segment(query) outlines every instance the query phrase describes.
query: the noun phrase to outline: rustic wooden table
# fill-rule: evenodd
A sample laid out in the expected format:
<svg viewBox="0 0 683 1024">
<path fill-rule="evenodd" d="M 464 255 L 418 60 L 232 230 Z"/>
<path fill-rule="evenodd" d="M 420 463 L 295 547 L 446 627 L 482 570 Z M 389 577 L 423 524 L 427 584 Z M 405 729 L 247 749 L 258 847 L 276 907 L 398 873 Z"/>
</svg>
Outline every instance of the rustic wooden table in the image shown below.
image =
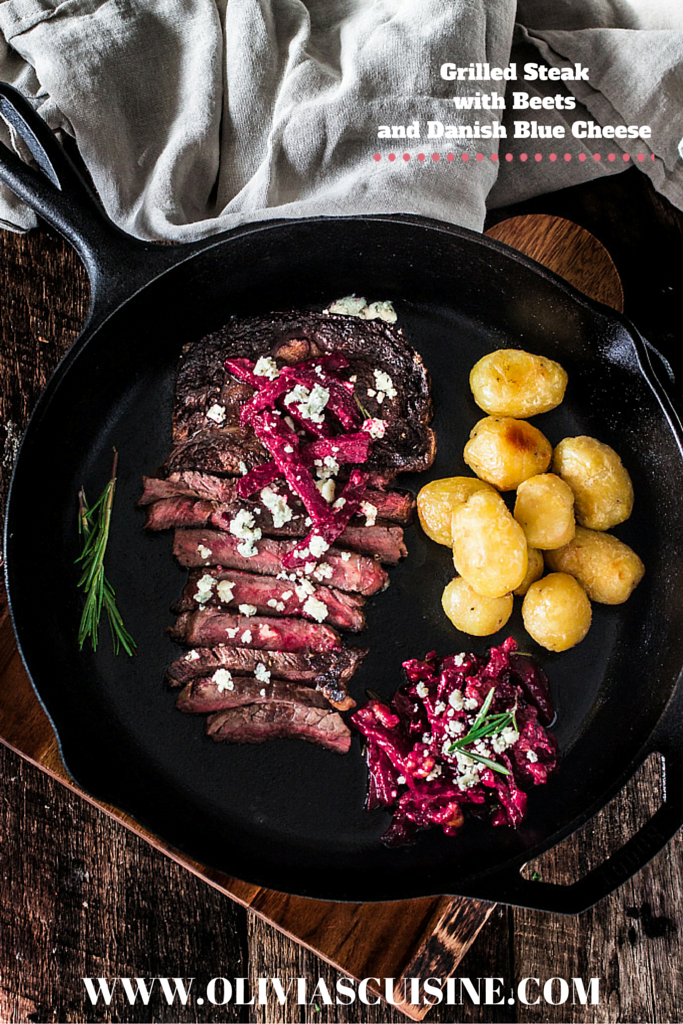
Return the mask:
<svg viewBox="0 0 683 1024">
<path fill-rule="evenodd" d="M 324 978 L 332 986 L 336 975 L 327 965 L 209 887 L 14 754 L 1 747 L 2 799 L 0 806 L 0 1021 L 286 1021 L 398 1021 L 406 1018 L 383 1005 L 365 1008 L 280 1006 L 170 1007 L 155 997 L 147 1008 L 114 1000 L 111 1007 L 90 1008 L 84 998 L 82 977 L 181 976 L 204 982 L 213 977 Z M 559 1005 L 434 1008 L 429 1021 L 678 1021 L 683 985 L 678 964 L 682 943 L 679 936 L 683 838 L 679 835 L 643 872 L 600 906 L 574 919 L 497 907 L 457 972 L 459 978 L 502 977 L 508 984 L 525 977 L 600 979 L 599 1006 Z M 81 325 L 87 302 L 87 283 L 78 261 L 60 240 L 42 230 L 26 238 L 0 233 L 0 421 L 3 427 L 2 498 L 20 433 L 41 387 Z M 636 170 L 494 213 L 491 224 L 517 213 L 540 212 L 564 216 L 591 230 L 611 251 L 624 284 L 626 311 L 648 338 L 677 362 L 683 291 L 683 217 L 653 193 L 643 175 Z M 556 880 L 568 880 L 621 842 L 623 833 L 656 805 L 658 776 L 655 766 L 641 773 L 613 809 L 545 858 L 538 868 Z M 49 563 L 49 553 L 42 552 L 27 568 L 40 574 Z M 42 600 L 53 600 L 46 573 Z"/>
</svg>

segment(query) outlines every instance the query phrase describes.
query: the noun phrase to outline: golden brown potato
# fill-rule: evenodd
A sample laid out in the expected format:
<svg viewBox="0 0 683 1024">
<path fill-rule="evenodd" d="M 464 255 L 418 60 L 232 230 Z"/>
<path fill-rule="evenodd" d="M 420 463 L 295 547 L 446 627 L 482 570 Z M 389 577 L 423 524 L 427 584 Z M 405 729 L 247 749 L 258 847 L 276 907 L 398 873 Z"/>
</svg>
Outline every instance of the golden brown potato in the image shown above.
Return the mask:
<svg viewBox="0 0 683 1024">
<path fill-rule="evenodd" d="M 530 586 L 543 575 L 544 569 L 544 559 L 541 551 L 532 547 L 528 547 L 528 566 L 526 575 L 519 587 L 514 590 L 515 596 L 524 596 L 527 592 Z"/>
<path fill-rule="evenodd" d="M 451 520 L 455 506 L 477 491 L 493 489 L 489 484 L 475 477 L 456 476 L 433 481 L 422 487 L 417 496 L 417 506 L 420 523 L 424 532 L 435 542 L 452 547 Z"/>
<path fill-rule="evenodd" d="M 612 535 L 577 526 L 574 538 L 568 545 L 548 553 L 545 557 L 549 568 L 571 574 L 581 583 L 591 600 L 604 604 L 619 604 L 625 602 L 644 575 L 645 569 L 641 559 L 630 547 Z"/>
<path fill-rule="evenodd" d="M 512 516 L 500 495 L 492 491 L 483 491 L 472 494 L 466 501 L 457 506 L 452 517 L 453 559 L 457 571 L 481 596 L 493 598 L 501 597 L 517 588 L 522 582 L 526 574 L 528 561 L 526 540 L 522 529 Z"/>
<path fill-rule="evenodd" d="M 548 469 L 552 455 L 552 448 L 546 437 L 536 428 L 527 422 L 508 417 L 487 417 L 480 420 L 473 429 L 464 450 L 464 459 L 477 476 L 503 491 L 514 490 L 525 480 Z"/>
<path fill-rule="evenodd" d="M 522 605 L 522 614 L 525 627 L 535 641 L 549 650 L 558 652 L 566 650 L 583 640 L 590 627 L 592 614 L 590 602 L 584 590 L 574 577 L 561 572 L 550 574 L 530 586 Z"/>
<path fill-rule="evenodd" d="M 575 494 L 575 513 L 578 524 L 594 530 L 606 530 L 626 520 L 631 514 L 634 499 L 632 482 L 617 453 L 609 446 L 591 437 L 579 436 L 562 440 L 556 448 L 553 459 L 553 471 L 569 484 Z"/>
<path fill-rule="evenodd" d="M 458 630 L 474 636 L 488 636 L 498 631 L 507 623 L 513 608 L 513 598 L 511 594 L 496 598 L 483 597 L 470 587 L 463 577 L 457 577 L 446 586 L 442 598 L 442 605 L 447 616 Z"/>
<path fill-rule="evenodd" d="M 561 365 L 552 360 L 517 349 L 500 349 L 485 356 L 476 363 L 470 374 L 470 385 L 477 405 L 490 415 L 524 418 L 552 410 L 562 402 L 567 384 L 567 375 Z"/>
<path fill-rule="evenodd" d="M 548 473 L 534 476 L 522 482 L 518 488 L 514 512 L 515 518 L 523 528 L 529 545 L 544 550 L 557 548 L 566 544 L 573 538 L 575 530 L 573 491 L 567 483 L 555 474 Z"/>
</svg>

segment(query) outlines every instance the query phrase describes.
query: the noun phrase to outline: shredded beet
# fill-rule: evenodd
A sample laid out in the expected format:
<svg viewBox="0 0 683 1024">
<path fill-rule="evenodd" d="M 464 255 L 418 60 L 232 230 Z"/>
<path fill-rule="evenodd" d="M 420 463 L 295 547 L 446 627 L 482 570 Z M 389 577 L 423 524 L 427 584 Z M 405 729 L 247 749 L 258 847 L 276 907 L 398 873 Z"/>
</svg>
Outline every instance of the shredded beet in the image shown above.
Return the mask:
<svg viewBox="0 0 683 1024">
<path fill-rule="evenodd" d="M 544 784 L 557 762 L 557 743 L 545 728 L 554 717 L 546 676 L 531 658 L 518 654 L 515 640 L 509 637 L 500 647 L 490 649 L 488 659 L 465 653 L 440 659 L 433 652 L 424 659 L 404 662 L 407 683 L 400 687 L 389 705 L 373 699 L 353 714 L 350 721 L 365 737 L 369 779 L 366 809 L 383 806 L 393 810 L 392 824 L 382 838 L 387 845 L 398 845 L 412 840 L 418 830 L 439 825 L 447 835 L 455 835 L 464 822 L 463 807 L 476 804 L 489 815 L 491 824 L 515 827 L 525 818 L 527 796 L 523 786 Z"/>
<path fill-rule="evenodd" d="M 335 375 L 350 365 L 342 353 L 333 354 L 276 369 L 272 361 L 265 376 L 255 373 L 256 364 L 245 358 L 227 359 L 224 366 L 231 374 L 255 387 L 255 395 L 240 409 L 241 424 L 251 426 L 274 461 L 253 468 L 238 481 L 236 493 L 245 498 L 283 476 L 291 492 L 303 502 L 312 524 L 311 532 L 287 556 L 284 563 L 288 569 L 309 569 L 340 536 L 360 506 L 369 477 L 368 473 L 355 468 L 339 492 L 336 477 L 342 465 L 358 466 L 366 462 L 372 445 L 372 436 L 362 429 L 363 421 L 355 402 L 353 384 Z"/>
</svg>

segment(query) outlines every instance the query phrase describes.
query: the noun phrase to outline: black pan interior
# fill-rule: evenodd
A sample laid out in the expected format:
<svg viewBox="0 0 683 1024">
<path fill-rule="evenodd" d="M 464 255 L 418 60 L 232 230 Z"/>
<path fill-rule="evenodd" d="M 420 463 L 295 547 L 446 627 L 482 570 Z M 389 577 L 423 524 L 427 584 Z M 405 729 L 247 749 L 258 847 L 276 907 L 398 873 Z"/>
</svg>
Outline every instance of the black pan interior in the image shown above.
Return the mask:
<svg viewBox="0 0 683 1024">
<path fill-rule="evenodd" d="M 17 466 L 8 513 L 8 579 L 15 623 L 27 666 L 58 731 L 67 767 L 86 790 L 124 809 L 179 850 L 237 877 L 284 891 L 334 899 L 372 900 L 471 890 L 475 876 L 553 843 L 612 792 L 647 743 L 681 671 L 683 573 L 677 554 L 683 539 L 677 496 L 683 491 L 683 463 L 674 435 L 636 360 L 630 334 L 623 322 L 487 242 L 453 231 L 379 220 L 325 220 L 283 224 L 223 240 L 146 287 L 111 318 L 69 363 L 34 416 Z M 580 646 L 559 656 L 537 649 L 523 631 L 518 610 L 496 643 L 511 633 L 543 662 L 553 684 L 562 762 L 553 780 L 530 795 L 528 819 L 517 832 L 469 823 L 456 840 L 431 831 L 411 847 L 387 851 L 378 840 L 389 818 L 364 812 L 365 769 L 357 739 L 345 758 L 300 742 L 278 741 L 255 747 L 216 746 L 203 735 L 203 720 L 179 714 L 163 684 L 164 667 L 178 652 L 163 634 L 186 574 L 173 563 L 170 535 L 144 535 L 136 507 L 141 477 L 161 464 L 169 451 L 175 367 L 180 348 L 235 315 L 325 304 L 349 291 L 394 302 L 407 337 L 422 355 L 433 379 L 439 454 L 431 472 L 404 481 L 415 489 L 431 478 L 466 472 L 461 453 L 470 429 L 481 415 L 467 387 L 468 370 L 481 355 L 500 346 L 519 346 L 559 359 L 571 381 L 563 407 L 534 421 L 555 444 L 566 435 L 591 434 L 616 447 L 633 477 L 637 503 L 631 520 L 617 531 L 645 560 L 647 574 L 632 599 L 620 608 L 595 607 L 592 631 Z M 406 536 L 410 556 L 391 573 L 391 588 L 368 603 L 368 629 L 361 639 L 372 652 L 352 682 L 352 694 L 362 701 L 367 686 L 389 696 L 401 680 L 401 660 L 435 649 L 441 654 L 489 645 L 457 633 L 442 614 L 439 595 L 452 574 L 450 554 L 412 527 Z M 114 657 L 106 634 L 96 655 L 78 652 L 75 640 L 81 606 L 76 590 L 76 495 L 81 483 L 92 496 L 105 484 L 114 444 L 120 453 L 119 483 L 107 566 L 125 619 L 139 646 L 136 658 Z"/>
</svg>

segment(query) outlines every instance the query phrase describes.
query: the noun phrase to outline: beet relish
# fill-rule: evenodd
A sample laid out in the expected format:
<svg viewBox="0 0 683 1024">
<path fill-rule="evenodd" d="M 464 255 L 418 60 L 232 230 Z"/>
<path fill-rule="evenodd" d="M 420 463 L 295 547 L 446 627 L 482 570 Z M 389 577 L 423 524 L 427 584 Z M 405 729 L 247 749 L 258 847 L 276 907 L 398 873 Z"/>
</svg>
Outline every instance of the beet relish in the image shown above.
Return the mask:
<svg viewBox="0 0 683 1024">
<path fill-rule="evenodd" d="M 487 659 L 464 653 L 439 659 L 433 651 L 423 660 L 412 659 L 402 664 L 408 681 L 398 689 L 389 705 L 373 699 L 353 714 L 350 721 L 365 739 L 369 777 L 366 810 L 381 806 L 393 809 L 393 822 L 382 838 L 386 845 L 398 845 L 412 840 L 417 830 L 440 825 L 446 835 L 455 835 L 464 822 L 463 807 L 476 804 L 477 816 L 486 814 L 492 825 L 518 826 L 526 812 L 527 797 L 524 786 L 544 784 L 557 762 L 557 740 L 545 730 L 554 717 L 546 675 L 530 657 L 517 653 L 516 641 L 509 637 L 501 646 L 492 648 Z"/>
</svg>

